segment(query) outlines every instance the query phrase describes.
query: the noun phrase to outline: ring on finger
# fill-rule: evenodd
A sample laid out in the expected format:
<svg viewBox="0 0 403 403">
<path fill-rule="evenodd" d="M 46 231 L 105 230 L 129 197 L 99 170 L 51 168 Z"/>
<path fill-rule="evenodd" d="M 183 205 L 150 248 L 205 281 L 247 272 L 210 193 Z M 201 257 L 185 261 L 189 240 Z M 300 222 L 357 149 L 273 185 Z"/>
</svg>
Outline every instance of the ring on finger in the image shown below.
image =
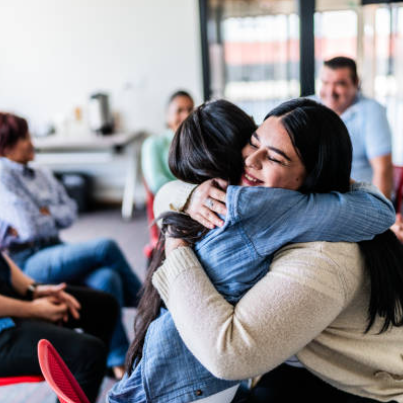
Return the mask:
<svg viewBox="0 0 403 403">
<path fill-rule="evenodd" d="M 205 202 L 204 204 L 210 209 L 212 209 L 214 205 L 214 204 L 213 200 L 209 197 L 208 197 Z"/>
</svg>

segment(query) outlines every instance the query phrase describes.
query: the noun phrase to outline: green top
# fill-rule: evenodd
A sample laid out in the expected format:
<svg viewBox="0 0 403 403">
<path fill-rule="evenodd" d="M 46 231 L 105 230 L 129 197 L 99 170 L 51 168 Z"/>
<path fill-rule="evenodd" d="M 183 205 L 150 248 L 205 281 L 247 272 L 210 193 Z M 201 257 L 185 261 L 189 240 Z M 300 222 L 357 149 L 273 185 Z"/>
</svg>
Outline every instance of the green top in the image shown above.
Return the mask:
<svg viewBox="0 0 403 403">
<path fill-rule="evenodd" d="M 161 135 L 149 137 L 144 143 L 142 147 L 142 170 L 143 176 L 148 187 L 153 194 L 156 194 L 159 189 L 166 183 L 176 179 L 174 175 L 171 172 L 168 165 L 168 159 L 169 149 L 174 135 L 173 131 L 169 129 Z"/>
</svg>

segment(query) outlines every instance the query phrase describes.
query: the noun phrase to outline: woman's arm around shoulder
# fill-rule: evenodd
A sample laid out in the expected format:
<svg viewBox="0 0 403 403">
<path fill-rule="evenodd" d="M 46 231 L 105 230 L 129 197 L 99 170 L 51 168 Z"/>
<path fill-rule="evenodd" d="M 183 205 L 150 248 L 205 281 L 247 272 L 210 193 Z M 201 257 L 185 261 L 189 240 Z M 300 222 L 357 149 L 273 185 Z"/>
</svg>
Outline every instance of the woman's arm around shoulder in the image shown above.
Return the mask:
<svg viewBox="0 0 403 403">
<path fill-rule="evenodd" d="M 346 291 L 339 273 L 338 264 L 326 253 L 322 252 L 322 243 L 289 245 L 273 261 L 270 272 L 251 289 L 244 296 L 234 307 L 217 292 L 190 248 L 178 248 L 169 255 L 164 264 L 154 275 L 153 282 L 171 313 L 181 337 L 189 349 L 204 366 L 217 377 L 227 379 L 243 379 L 260 375 L 272 369 L 300 350 L 313 339 L 335 319 L 346 304 Z"/>
</svg>

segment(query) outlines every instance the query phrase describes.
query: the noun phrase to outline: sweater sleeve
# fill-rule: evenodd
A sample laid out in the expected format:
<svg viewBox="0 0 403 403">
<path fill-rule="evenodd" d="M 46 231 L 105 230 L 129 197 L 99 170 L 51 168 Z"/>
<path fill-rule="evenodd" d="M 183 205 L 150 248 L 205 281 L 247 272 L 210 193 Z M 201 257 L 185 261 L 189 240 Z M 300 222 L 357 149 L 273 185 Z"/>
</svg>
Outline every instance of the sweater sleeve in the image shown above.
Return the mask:
<svg viewBox="0 0 403 403">
<path fill-rule="evenodd" d="M 193 191 L 198 185 L 190 184 L 177 180 L 168 183 L 163 186 L 158 192 L 154 200 L 154 214 L 156 218 L 163 213 L 170 211 L 181 212 L 186 204 Z"/>
<path fill-rule="evenodd" d="M 204 366 L 217 377 L 231 380 L 248 378 L 260 375 L 269 371 L 300 350 L 312 340 L 338 316 L 346 302 L 348 291 L 338 272 L 337 264 L 320 250 L 319 243 L 296 244 L 285 247 L 276 256 L 267 275 L 261 280 L 234 306 L 229 303 L 217 292 L 190 248 L 179 248 L 171 253 L 161 268 L 154 274 L 153 283 L 171 313 L 177 328 L 187 347 Z"/>
</svg>

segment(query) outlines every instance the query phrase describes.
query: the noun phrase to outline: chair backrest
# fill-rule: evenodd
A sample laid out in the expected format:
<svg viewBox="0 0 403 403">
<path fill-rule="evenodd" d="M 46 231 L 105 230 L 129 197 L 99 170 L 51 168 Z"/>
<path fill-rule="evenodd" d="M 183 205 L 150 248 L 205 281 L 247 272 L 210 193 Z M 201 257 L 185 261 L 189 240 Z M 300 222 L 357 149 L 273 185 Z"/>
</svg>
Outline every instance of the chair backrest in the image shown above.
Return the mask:
<svg viewBox="0 0 403 403">
<path fill-rule="evenodd" d="M 39 375 L 34 375 L 32 376 L 25 376 L 5 377 L 0 377 L 0 386 L 13 385 L 13 384 L 26 383 L 30 383 L 41 382 L 45 381 L 44 377 Z"/>
<path fill-rule="evenodd" d="M 403 166 L 396 166 L 396 164 L 393 168 L 394 172 L 394 184 L 395 198 L 394 203 L 397 214 L 401 211 L 403 195 Z"/>
<path fill-rule="evenodd" d="M 39 362 L 43 376 L 49 385 L 57 395 L 61 403 L 90 403 L 88 399 L 83 391 L 63 360 L 49 341 L 45 339 L 41 339 L 38 344 L 38 354 Z"/>
</svg>

